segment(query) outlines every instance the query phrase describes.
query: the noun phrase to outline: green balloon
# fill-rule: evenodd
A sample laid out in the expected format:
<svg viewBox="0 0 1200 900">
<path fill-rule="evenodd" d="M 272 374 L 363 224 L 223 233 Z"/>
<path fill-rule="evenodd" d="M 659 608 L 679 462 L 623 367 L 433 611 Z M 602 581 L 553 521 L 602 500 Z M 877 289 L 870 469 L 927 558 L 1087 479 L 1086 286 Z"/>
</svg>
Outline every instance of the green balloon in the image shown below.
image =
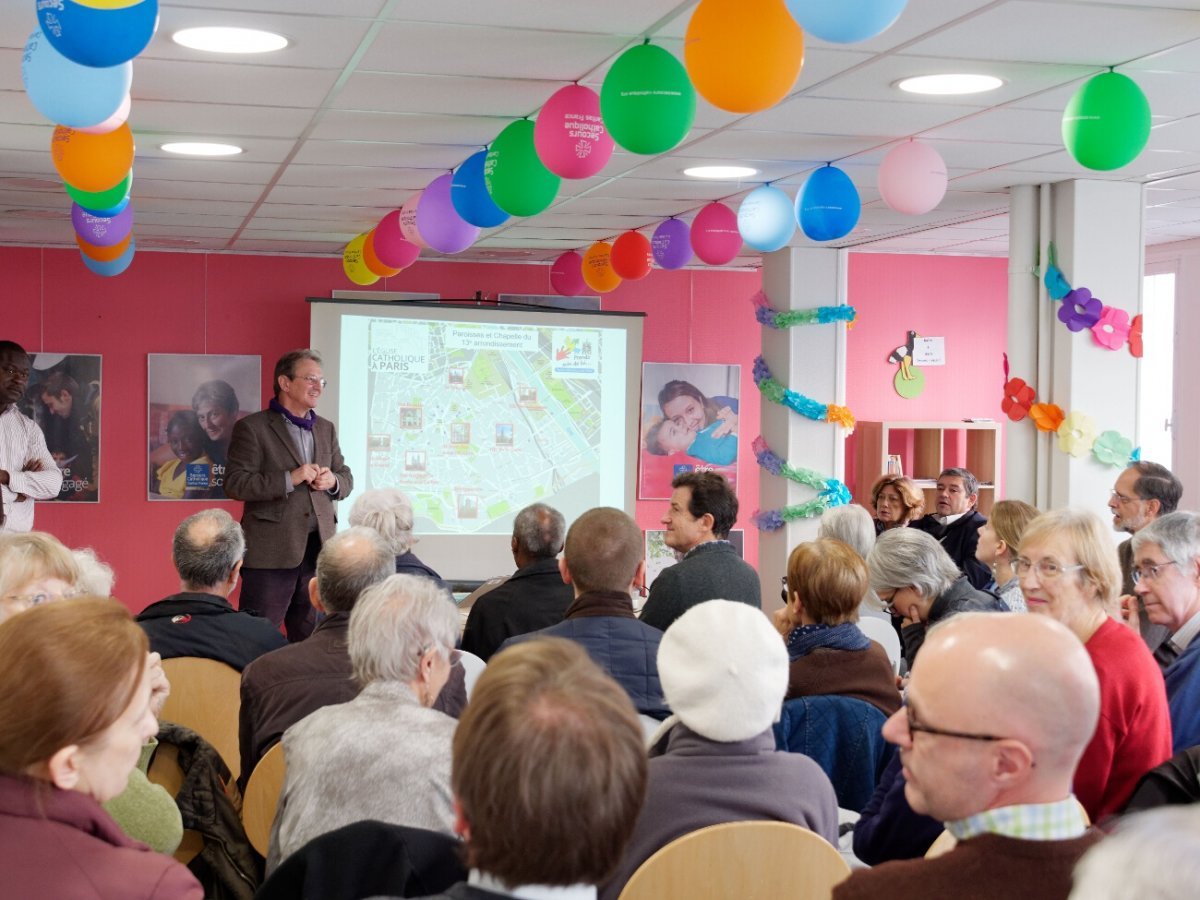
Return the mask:
<svg viewBox="0 0 1200 900">
<path fill-rule="evenodd" d="M 487 191 L 497 206 L 510 215 L 524 217 L 536 215 L 546 209 L 554 200 L 562 180 L 544 166 L 537 154 L 534 142 L 534 122 L 527 120 L 517 120 L 505 127 L 489 148 L 484 162 L 484 180 Z"/>
<path fill-rule="evenodd" d="M 1151 126 L 1151 110 L 1146 97 L 1137 84 L 1127 76 L 1110 71 L 1091 78 L 1078 90 L 1068 103 L 1062 119 L 1062 135 L 1065 146 L 1078 163 L 1090 169 L 1104 171 L 1116 169 L 1133 161 L 1147 144 Z"/>
<path fill-rule="evenodd" d="M 81 208 L 92 210 L 107 210 L 113 208 L 129 195 L 132 181 L 132 168 L 122 181 L 112 188 L 98 192 L 89 192 L 81 190 L 64 181 L 64 186 L 68 194 Z"/>
<path fill-rule="evenodd" d="M 695 91 L 682 63 L 668 51 L 658 46 L 643 43 L 626 51 L 613 64 L 603 82 L 601 93 L 601 114 L 606 128 L 616 142 L 630 152 L 649 155 L 668 151 L 680 143 L 688 133 L 695 117 L 696 103 Z"/>
</svg>

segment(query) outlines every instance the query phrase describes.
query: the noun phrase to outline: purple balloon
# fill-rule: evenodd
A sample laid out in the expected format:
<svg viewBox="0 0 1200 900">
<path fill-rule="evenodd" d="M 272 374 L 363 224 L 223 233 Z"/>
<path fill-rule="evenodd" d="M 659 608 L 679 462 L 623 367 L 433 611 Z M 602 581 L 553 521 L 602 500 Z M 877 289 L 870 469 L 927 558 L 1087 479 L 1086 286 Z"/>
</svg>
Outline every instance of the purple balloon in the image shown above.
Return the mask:
<svg viewBox="0 0 1200 900">
<path fill-rule="evenodd" d="M 690 240 L 690 229 L 687 223 L 678 219 L 669 219 L 664 221 L 656 228 L 651 239 L 652 253 L 655 261 L 661 268 L 670 270 L 682 268 L 692 260 L 693 252 Z"/>
<path fill-rule="evenodd" d="M 71 212 L 72 222 L 76 233 L 86 242 L 98 247 L 112 246 L 120 242 L 130 233 L 133 222 L 133 205 L 127 205 L 117 214 L 111 217 L 97 216 L 81 207 L 77 203 L 73 203 Z"/>
<path fill-rule="evenodd" d="M 453 175 L 448 173 L 437 178 L 426 187 L 417 206 L 416 217 L 417 229 L 430 248 L 441 253 L 452 254 L 461 252 L 469 248 L 479 236 L 480 229 L 468 223 L 459 215 L 452 202 L 451 191 Z"/>
</svg>

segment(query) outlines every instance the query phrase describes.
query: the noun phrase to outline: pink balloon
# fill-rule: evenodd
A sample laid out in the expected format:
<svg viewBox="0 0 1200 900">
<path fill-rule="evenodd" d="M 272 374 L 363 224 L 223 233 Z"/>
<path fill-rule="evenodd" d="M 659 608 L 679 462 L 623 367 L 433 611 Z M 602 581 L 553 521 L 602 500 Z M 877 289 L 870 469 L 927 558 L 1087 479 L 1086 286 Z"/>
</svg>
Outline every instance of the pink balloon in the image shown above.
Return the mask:
<svg viewBox="0 0 1200 900">
<path fill-rule="evenodd" d="M 401 210 L 394 210 L 383 217 L 376 227 L 372 242 L 376 257 L 385 265 L 391 268 L 405 268 L 410 265 L 418 258 L 421 248 L 406 239 L 401 228 Z"/>
<path fill-rule="evenodd" d="M 614 140 L 608 133 L 601 116 L 599 96 L 592 90 L 581 85 L 573 84 L 562 88 L 549 98 L 538 115 L 535 125 L 534 144 L 540 161 L 552 172 L 564 178 L 581 179 L 597 174 L 607 164 L 614 150 Z"/>
<path fill-rule="evenodd" d="M 880 166 L 878 177 L 878 186 L 883 199 L 888 206 L 899 212 L 911 215 L 921 215 L 936 208 L 946 193 L 948 182 L 947 166 L 939 153 L 930 145 L 917 141 L 910 141 L 894 147 L 885 157 Z"/>
<path fill-rule="evenodd" d="M 558 257 L 551 268 L 550 277 L 551 285 L 558 294 L 565 296 L 577 296 L 584 293 L 587 287 L 582 274 L 582 257 L 577 251 L 568 251 Z"/>
<path fill-rule="evenodd" d="M 128 92 L 118 109 L 107 119 L 102 122 L 87 128 L 78 128 L 74 130 L 90 134 L 106 134 L 118 128 L 126 122 L 131 110 L 131 98 Z"/>
<path fill-rule="evenodd" d="M 462 219 L 454 207 L 451 197 L 451 185 L 454 175 L 447 173 L 432 181 L 424 191 L 417 209 L 416 221 L 418 230 L 431 248 L 441 253 L 452 254 L 468 249 L 479 236 L 480 229 Z"/>
<path fill-rule="evenodd" d="M 405 239 L 423 249 L 429 249 L 428 244 L 418 230 L 417 219 L 417 212 L 419 204 L 422 198 L 423 192 L 418 192 L 408 199 L 400 209 L 400 225 Z"/>
<path fill-rule="evenodd" d="M 696 216 L 691 227 L 691 243 L 693 251 L 704 262 L 710 265 L 725 265 L 736 257 L 742 246 L 742 238 L 738 228 L 737 215 L 732 209 L 718 202 L 713 202 L 704 207 Z"/>
</svg>

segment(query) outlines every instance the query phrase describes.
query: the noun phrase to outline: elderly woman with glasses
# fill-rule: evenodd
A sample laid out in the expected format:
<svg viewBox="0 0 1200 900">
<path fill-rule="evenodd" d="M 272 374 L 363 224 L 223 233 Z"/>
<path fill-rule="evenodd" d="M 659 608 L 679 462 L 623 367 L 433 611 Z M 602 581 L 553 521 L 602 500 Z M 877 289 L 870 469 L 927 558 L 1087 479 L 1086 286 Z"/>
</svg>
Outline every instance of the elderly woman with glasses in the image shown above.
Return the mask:
<svg viewBox="0 0 1200 900">
<path fill-rule="evenodd" d="M 900 619 L 905 659 L 910 669 L 923 642 L 927 628 L 959 612 L 972 611 L 1007 611 L 1007 606 L 995 595 L 975 589 L 937 540 L 926 532 L 905 528 L 885 531 L 878 538 L 867 559 L 871 587 L 893 617 Z"/>
<path fill-rule="evenodd" d="M 1084 645 L 1097 672 L 1101 693 L 1101 712 L 1098 727 L 1076 770 L 1074 792 L 1094 822 L 1122 808 L 1142 776 L 1171 756 L 1171 727 L 1164 684 L 1158 667 L 1142 639 L 1114 619 L 1121 575 L 1112 541 L 1099 517 L 1087 511 L 1059 510 L 1043 514 L 1030 523 L 1022 535 L 1018 555 L 1013 564 L 1030 613 L 1050 616 L 1067 626 Z"/>
<path fill-rule="evenodd" d="M 903 528 L 911 522 L 921 518 L 925 512 L 924 495 L 910 479 L 896 475 L 883 475 L 871 488 L 871 503 L 875 510 L 875 527 L 877 534 L 893 528 Z"/>
<path fill-rule="evenodd" d="M 1173 734 L 1174 751 L 1178 752 L 1200 744 L 1200 589 L 1200 513 L 1176 512 L 1156 519 L 1132 537 L 1133 566 L 1131 571 L 1135 593 L 1143 601 L 1149 621 L 1171 629 L 1169 643 L 1178 657 L 1164 672 Z M 1135 633 L 1139 632 L 1137 603 L 1125 602 L 1121 616 Z"/>
<path fill-rule="evenodd" d="M 457 720 L 431 708 L 460 656 L 454 648 L 459 620 L 453 603 L 434 582 L 417 576 L 396 574 L 365 591 L 354 606 L 349 625 L 349 653 L 356 678 L 364 688 L 351 702 L 321 708 L 288 729 L 282 737 L 286 774 L 271 838 L 267 864 L 268 872 L 311 839 L 357 821 L 376 820 L 454 835 L 454 817 L 450 779 L 451 746 Z"/>
</svg>

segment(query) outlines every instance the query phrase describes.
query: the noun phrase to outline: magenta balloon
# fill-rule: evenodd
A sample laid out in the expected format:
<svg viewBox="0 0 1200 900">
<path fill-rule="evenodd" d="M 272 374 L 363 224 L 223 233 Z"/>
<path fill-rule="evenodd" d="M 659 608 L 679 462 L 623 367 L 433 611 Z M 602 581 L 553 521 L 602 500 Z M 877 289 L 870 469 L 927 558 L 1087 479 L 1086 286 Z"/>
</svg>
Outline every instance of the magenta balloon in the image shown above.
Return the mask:
<svg viewBox="0 0 1200 900">
<path fill-rule="evenodd" d="M 693 220 L 691 231 L 691 245 L 697 256 L 704 262 L 710 265 L 725 265 L 736 257 L 742 246 L 743 240 L 738 228 L 737 215 L 732 209 L 718 202 L 713 202 L 704 207 Z"/>
<path fill-rule="evenodd" d="M 592 90 L 581 85 L 573 84 L 560 89 L 545 103 L 536 120 L 534 135 L 535 148 L 542 163 L 552 172 L 564 178 L 577 179 L 587 178 L 600 172 L 610 159 L 614 149 L 614 140 L 608 133 L 601 116 L 599 96 Z"/>
<path fill-rule="evenodd" d="M 416 218 L 417 229 L 431 249 L 446 254 L 459 253 L 469 248 L 479 236 L 480 229 L 462 219 L 454 207 L 451 196 L 452 174 L 447 173 L 432 181 L 424 191 L 417 209 Z"/>
<path fill-rule="evenodd" d="M 376 257 L 385 265 L 391 268 L 405 268 L 413 263 L 419 255 L 421 248 L 406 239 L 401 228 L 400 220 L 401 210 L 394 210 L 383 217 L 376 227 L 372 242 Z"/>
<path fill-rule="evenodd" d="M 693 254 L 690 238 L 690 230 L 687 223 L 678 219 L 667 219 L 656 228 L 651 240 L 652 252 L 655 261 L 661 268 L 669 270 L 682 268 L 691 261 Z"/>
<path fill-rule="evenodd" d="M 121 212 L 111 217 L 96 216 L 73 202 L 71 212 L 72 223 L 77 234 L 86 242 L 98 247 L 112 246 L 122 241 L 130 233 L 133 222 L 133 206 L 128 204 Z"/>
<path fill-rule="evenodd" d="M 558 294 L 565 296 L 577 296 L 585 292 L 587 286 L 582 275 L 582 257 L 577 251 L 568 251 L 558 257 L 551 268 L 550 277 L 551 285 Z"/>
</svg>

